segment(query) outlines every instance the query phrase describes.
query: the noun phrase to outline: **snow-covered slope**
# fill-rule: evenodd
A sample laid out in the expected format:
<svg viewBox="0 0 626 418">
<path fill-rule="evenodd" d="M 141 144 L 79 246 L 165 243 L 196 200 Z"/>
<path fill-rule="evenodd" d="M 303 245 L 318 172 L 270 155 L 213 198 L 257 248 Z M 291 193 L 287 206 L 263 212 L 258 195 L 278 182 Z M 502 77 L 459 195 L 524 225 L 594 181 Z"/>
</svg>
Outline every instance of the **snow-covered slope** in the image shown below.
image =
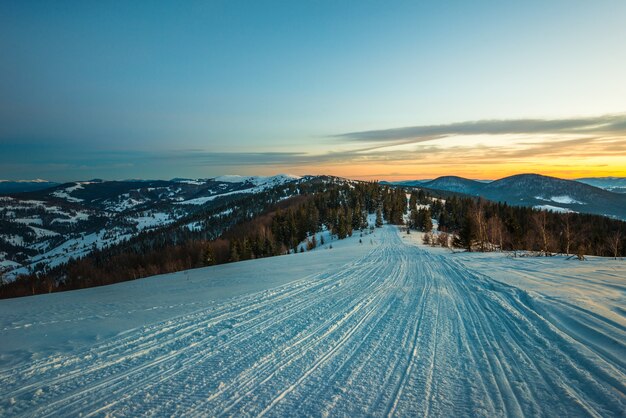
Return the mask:
<svg viewBox="0 0 626 418">
<path fill-rule="evenodd" d="M 208 221 L 211 209 L 216 207 L 216 214 L 225 211 L 218 206 L 232 201 L 229 210 L 237 209 L 236 200 L 248 195 L 277 190 L 275 199 L 283 199 L 297 193 L 297 189 L 289 190 L 288 186 L 300 182 L 299 176 L 278 175 L 269 177 L 254 177 L 226 176 L 214 179 L 175 179 L 168 181 L 108 181 L 96 180 L 81 182 L 73 182 L 42 190 L 0 197 L 0 272 L 6 280 L 12 280 L 16 275 L 57 266 L 73 258 L 84 256 L 94 249 L 114 245 L 148 230 L 154 230 L 167 227 L 178 222 L 186 224 L 199 220 L 194 218 L 185 223 L 185 218 L 194 217 L 197 212 L 207 212 L 203 220 Z M 195 231 L 202 230 L 202 224 L 196 224 Z"/>
<path fill-rule="evenodd" d="M 585 264 L 569 261 L 567 275 L 559 274 L 564 259 L 520 260 L 514 264 L 503 257 L 473 261 L 473 254 L 455 255 L 411 245 L 390 226 L 376 232 L 373 241 L 360 244 L 356 236 L 339 248 L 225 265 L 74 292 L 0 301 L 0 372 L 0 415 L 16 416 L 89 415 L 134 416 L 295 415 L 334 416 L 622 416 L 626 406 L 626 326 L 623 291 L 626 286 L 625 264 L 596 258 Z M 584 304 L 576 303 L 581 297 L 591 302 Z"/>
</svg>

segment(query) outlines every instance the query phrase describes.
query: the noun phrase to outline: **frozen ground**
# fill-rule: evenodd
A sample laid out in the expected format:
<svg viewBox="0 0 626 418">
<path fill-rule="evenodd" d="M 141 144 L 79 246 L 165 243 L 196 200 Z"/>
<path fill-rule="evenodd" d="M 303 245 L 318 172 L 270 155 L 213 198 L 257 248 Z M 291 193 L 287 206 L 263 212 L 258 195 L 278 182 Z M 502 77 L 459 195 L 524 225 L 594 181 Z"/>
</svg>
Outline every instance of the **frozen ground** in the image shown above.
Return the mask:
<svg viewBox="0 0 626 418">
<path fill-rule="evenodd" d="M 626 270 L 624 262 L 594 259 L 587 263 L 567 262 L 561 258 L 511 260 L 500 255 L 452 254 L 415 245 L 415 236 L 400 235 L 388 226 L 360 245 L 357 238 L 334 244 L 332 249 L 215 267 L 81 291 L 0 302 L 0 415 L 13 416 L 170 416 L 218 415 L 271 416 L 392 416 L 623 416 L 626 409 Z"/>
</svg>

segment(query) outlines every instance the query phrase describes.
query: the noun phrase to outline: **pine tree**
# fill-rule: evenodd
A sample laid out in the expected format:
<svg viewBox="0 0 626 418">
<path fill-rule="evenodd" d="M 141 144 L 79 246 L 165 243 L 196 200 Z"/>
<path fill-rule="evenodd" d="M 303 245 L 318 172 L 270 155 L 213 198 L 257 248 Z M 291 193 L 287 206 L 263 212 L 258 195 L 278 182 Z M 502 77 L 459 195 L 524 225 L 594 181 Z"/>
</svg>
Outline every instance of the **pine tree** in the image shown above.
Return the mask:
<svg viewBox="0 0 626 418">
<path fill-rule="evenodd" d="M 352 212 L 352 229 L 355 230 L 361 229 L 362 225 L 362 214 L 361 209 L 359 204 L 357 203 L 355 207 Z"/>
<path fill-rule="evenodd" d="M 455 238 L 453 242 L 453 246 L 460 248 L 464 248 L 468 251 L 472 251 L 472 243 L 474 242 L 476 234 L 474 226 L 472 217 L 468 213 L 463 222 L 458 234 Z"/>
<path fill-rule="evenodd" d="M 425 208 L 423 213 L 422 228 L 425 232 L 431 232 L 433 227 L 431 212 L 429 208 Z"/>
<path fill-rule="evenodd" d="M 383 226 L 383 217 L 382 212 L 380 207 L 378 207 L 376 211 L 376 216 L 375 225 L 378 229 L 379 228 Z"/>
</svg>

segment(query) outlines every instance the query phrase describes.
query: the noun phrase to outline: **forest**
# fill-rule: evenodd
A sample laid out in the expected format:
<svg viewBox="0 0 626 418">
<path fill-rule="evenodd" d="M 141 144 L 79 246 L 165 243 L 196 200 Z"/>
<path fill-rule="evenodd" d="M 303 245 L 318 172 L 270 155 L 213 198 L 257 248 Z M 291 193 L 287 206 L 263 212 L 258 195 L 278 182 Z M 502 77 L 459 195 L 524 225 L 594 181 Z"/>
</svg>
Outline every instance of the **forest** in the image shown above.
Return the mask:
<svg viewBox="0 0 626 418">
<path fill-rule="evenodd" d="M 234 214 L 218 219 L 197 219 L 213 227 L 194 233 L 175 226 L 162 231 L 149 232 L 109 248 L 95 249 L 88 255 L 46 271 L 37 271 L 0 286 L 0 298 L 15 297 L 105 285 L 145 277 L 213 265 L 311 250 L 320 244 L 315 237 L 316 232 L 329 231 L 335 239 L 345 239 L 355 232 L 382 226 L 384 222 L 399 225 L 407 224 L 405 229 L 423 231 L 425 244 L 456 248 L 468 251 L 506 251 L 516 255 L 520 252 L 533 255 L 572 254 L 583 260 L 585 254 L 617 258 L 625 255 L 626 223 L 602 216 L 573 213 L 556 213 L 492 202 L 479 198 L 452 195 L 435 197 L 424 191 L 384 185 L 374 182 L 356 182 L 302 187 L 298 195 L 285 200 L 268 199 L 266 195 L 240 200 Z M 374 225 L 368 225 L 368 214 L 376 214 Z M 435 223 L 438 231 L 433 233 Z"/>
<path fill-rule="evenodd" d="M 592 255 L 617 258 L 626 255 L 626 222 L 602 216 L 578 213 L 562 213 L 492 202 L 483 199 L 452 196 L 447 199 L 436 199 L 420 190 L 411 194 L 410 227 L 431 233 L 425 236 L 425 243 L 433 245 L 451 246 L 471 251 L 508 251 L 516 255 L 520 251 L 529 252 L 533 255 L 547 256 L 558 253 L 576 256 L 581 259 L 586 255 Z M 437 221 L 438 233 L 432 235 L 433 219 Z"/>
</svg>

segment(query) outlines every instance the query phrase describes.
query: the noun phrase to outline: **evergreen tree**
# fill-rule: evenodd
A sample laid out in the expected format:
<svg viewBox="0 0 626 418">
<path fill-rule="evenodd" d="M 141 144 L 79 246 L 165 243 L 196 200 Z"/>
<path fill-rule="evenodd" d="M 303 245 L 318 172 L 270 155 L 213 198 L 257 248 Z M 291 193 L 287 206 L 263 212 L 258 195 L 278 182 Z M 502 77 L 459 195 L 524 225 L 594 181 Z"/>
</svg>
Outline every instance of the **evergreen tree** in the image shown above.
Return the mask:
<svg viewBox="0 0 626 418">
<path fill-rule="evenodd" d="M 379 228 L 383 226 L 383 217 L 382 212 L 380 207 L 378 207 L 376 211 L 376 216 L 375 225 L 378 229 Z"/>
<path fill-rule="evenodd" d="M 458 234 L 455 238 L 453 242 L 453 246 L 460 248 L 464 248 L 468 251 L 472 251 L 472 245 L 475 239 L 476 233 L 475 228 L 473 224 L 473 220 L 469 213 L 464 219 L 461 227 Z"/>
<path fill-rule="evenodd" d="M 427 232 L 431 232 L 433 227 L 431 212 L 429 208 L 425 208 L 423 212 L 423 218 L 422 223 L 423 221 L 422 227 L 423 231 Z"/>
</svg>

